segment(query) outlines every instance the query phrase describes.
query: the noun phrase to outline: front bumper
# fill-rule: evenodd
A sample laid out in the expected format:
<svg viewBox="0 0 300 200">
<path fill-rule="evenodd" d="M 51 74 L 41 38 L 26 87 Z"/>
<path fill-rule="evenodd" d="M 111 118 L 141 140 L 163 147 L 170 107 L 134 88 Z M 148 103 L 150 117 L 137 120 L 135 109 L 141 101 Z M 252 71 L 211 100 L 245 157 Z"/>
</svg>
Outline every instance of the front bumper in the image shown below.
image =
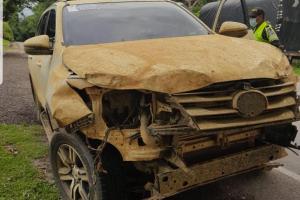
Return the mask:
<svg viewBox="0 0 300 200">
<path fill-rule="evenodd" d="M 156 181 L 153 190 L 153 195 L 150 199 L 162 199 L 176 194 L 195 187 L 219 180 L 226 177 L 243 173 L 264 167 L 267 162 L 286 156 L 286 152 L 282 147 L 275 145 L 267 145 L 248 150 L 235 154 L 194 165 L 190 167 L 191 173 L 187 174 L 180 169 L 177 169 L 163 173 L 157 174 Z"/>
</svg>

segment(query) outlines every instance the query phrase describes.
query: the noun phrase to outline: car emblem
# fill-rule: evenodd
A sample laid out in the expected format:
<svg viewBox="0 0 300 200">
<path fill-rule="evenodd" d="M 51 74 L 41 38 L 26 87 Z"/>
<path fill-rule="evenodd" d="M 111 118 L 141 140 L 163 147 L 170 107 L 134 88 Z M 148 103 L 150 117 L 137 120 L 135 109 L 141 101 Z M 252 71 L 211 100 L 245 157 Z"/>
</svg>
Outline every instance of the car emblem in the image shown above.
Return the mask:
<svg viewBox="0 0 300 200">
<path fill-rule="evenodd" d="M 242 117 L 249 118 L 254 117 L 259 115 L 266 110 L 268 105 L 268 101 L 266 97 L 262 92 L 255 90 L 244 90 L 235 94 L 233 98 L 232 104 L 233 108 L 237 110 Z"/>
</svg>

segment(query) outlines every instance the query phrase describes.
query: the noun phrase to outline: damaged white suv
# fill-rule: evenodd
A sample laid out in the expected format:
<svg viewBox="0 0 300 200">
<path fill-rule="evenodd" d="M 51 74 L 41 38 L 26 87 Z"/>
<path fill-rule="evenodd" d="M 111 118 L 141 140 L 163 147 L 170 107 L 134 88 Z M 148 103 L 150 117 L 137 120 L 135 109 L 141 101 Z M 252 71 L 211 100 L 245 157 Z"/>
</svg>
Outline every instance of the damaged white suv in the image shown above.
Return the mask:
<svg viewBox="0 0 300 200">
<path fill-rule="evenodd" d="M 242 24 L 227 22 L 220 28 L 220 33 L 228 36 L 217 35 L 207 28 L 203 23 L 184 8 L 171 1 L 133 1 L 79 0 L 57 2 L 45 11 L 40 20 L 36 36 L 25 42 L 25 49 L 29 56 L 29 69 L 34 97 L 40 119 L 50 142 L 50 159 L 56 183 L 63 199 L 162 199 L 191 188 L 237 174 L 265 167 L 269 161 L 283 157 L 285 153 L 283 146 L 293 147 L 292 143 L 298 131 L 291 123 L 298 119 L 298 101 L 295 87 L 296 79 L 287 58 L 277 49 L 269 45 L 230 36 L 241 37 L 247 34 L 247 27 Z"/>
</svg>

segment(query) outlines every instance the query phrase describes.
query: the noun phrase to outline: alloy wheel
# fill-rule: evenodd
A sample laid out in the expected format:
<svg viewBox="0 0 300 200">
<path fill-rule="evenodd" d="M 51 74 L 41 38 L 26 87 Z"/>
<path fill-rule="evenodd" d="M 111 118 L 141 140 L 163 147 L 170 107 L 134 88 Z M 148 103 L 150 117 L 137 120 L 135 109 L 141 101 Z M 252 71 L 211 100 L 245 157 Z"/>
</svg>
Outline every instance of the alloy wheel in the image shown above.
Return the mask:
<svg viewBox="0 0 300 200">
<path fill-rule="evenodd" d="M 57 166 L 59 178 L 66 193 L 70 199 L 75 200 L 89 200 L 89 191 L 88 174 L 86 168 L 84 165 L 82 160 L 79 155 L 74 148 L 67 144 L 63 144 L 58 148 L 57 155 Z"/>
</svg>

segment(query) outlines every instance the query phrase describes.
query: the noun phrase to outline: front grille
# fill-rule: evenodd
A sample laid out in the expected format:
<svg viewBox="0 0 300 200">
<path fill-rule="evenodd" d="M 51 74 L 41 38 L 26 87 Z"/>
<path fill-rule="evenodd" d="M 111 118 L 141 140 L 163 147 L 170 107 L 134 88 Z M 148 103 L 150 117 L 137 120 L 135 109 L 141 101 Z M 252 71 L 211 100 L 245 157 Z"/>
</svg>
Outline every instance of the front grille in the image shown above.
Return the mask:
<svg viewBox="0 0 300 200">
<path fill-rule="evenodd" d="M 174 94 L 173 99 L 182 106 L 184 111 L 193 118 L 194 122 L 198 125 L 199 129 L 205 131 L 209 130 L 248 126 L 281 121 L 290 120 L 295 118 L 296 94 L 296 90 L 294 82 L 283 82 L 279 80 L 267 79 L 257 79 L 255 80 L 248 80 L 220 83 L 211 85 L 200 90 L 182 93 Z M 267 109 L 258 116 L 251 118 L 244 118 L 240 116 L 238 111 L 232 107 L 232 100 L 235 93 L 246 88 L 253 90 L 257 90 L 263 93 L 267 98 L 269 103 Z"/>
</svg>

